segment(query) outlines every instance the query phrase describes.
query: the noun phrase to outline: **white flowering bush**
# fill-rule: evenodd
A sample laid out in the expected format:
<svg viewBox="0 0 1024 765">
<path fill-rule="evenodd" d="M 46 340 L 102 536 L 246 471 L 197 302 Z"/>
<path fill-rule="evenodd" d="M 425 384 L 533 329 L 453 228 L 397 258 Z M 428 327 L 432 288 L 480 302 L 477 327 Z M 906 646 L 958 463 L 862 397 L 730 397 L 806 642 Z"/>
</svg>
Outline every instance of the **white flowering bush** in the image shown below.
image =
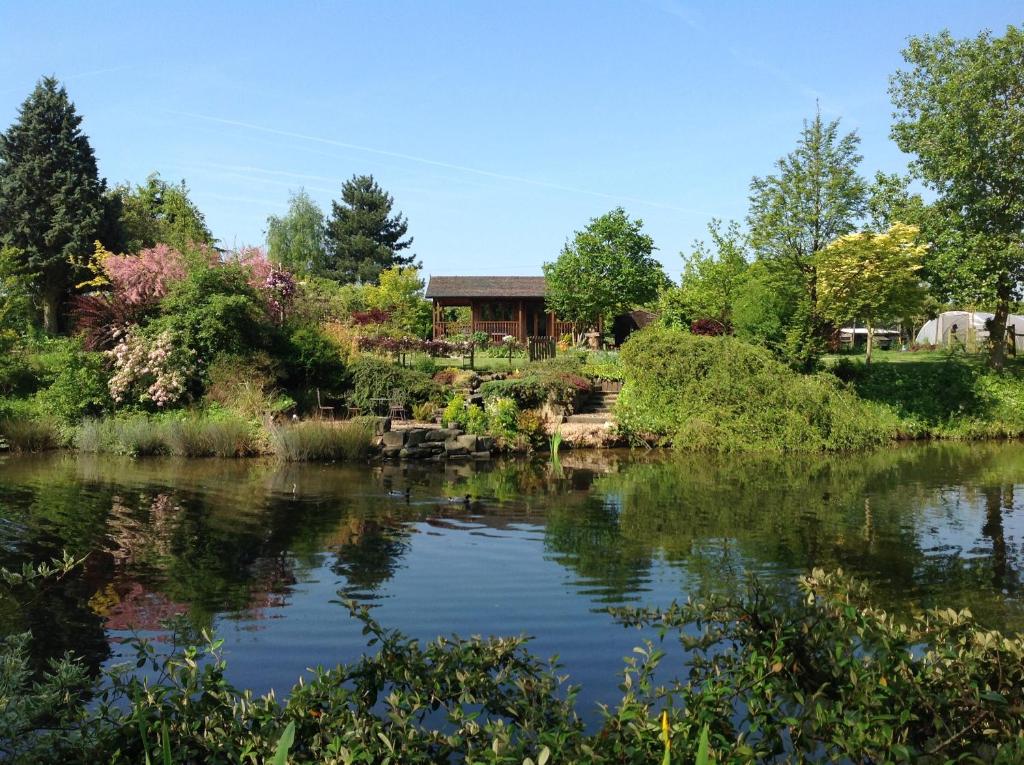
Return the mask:
<svg viewBox="0 0 1024 765">
<path fill-rule="evenodd" d="M 131 402 L 150 403 L 162 409 L 181 401 L 186 397 L 188 383 L 195 370 L 190 351 L 176 348 L 173 334 L 168 330 L 150 338 L 130 328 L 119 340 L 114 348 L 106 353 L 113 365 L 113 373 L 108 384 L 111 397 L 118 404 Z"/>
</svg>

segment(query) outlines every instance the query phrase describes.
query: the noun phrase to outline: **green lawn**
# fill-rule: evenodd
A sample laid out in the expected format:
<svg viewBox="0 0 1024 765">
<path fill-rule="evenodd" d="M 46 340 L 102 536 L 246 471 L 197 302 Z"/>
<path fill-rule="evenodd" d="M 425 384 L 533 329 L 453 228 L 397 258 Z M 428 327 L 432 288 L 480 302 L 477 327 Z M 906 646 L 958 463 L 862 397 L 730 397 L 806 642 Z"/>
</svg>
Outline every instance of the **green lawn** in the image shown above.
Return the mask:
<svg viewBox="0 0 1024 765">
<path fill-rule="evenodd" d="M 979 353 L 971 354 L 960 351 L 951 354 L 946 350 L 920 351 L 874 350 L 872 356 L 872 363 L 932 363 L 948 361 L 951 357 L 961 361 L 976 361 L 980 363 L 985 361 L 987 355 Z M 865 358 L 863 351 L 832 354 L 827 354 L 821 358 L 824 365 L 830 366 L 842 359 L 846 359 L 863 362 Z"/>
</svg>

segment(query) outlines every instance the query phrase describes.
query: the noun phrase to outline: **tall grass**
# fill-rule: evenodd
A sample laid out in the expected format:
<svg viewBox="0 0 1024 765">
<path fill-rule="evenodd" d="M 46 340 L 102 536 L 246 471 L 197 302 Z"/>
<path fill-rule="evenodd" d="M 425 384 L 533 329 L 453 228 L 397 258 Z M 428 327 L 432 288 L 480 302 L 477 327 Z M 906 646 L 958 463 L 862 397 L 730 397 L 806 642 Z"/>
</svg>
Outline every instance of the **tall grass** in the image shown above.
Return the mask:
<svg viewBox="0 0 1024 765">
<path fill-rule="evenodd" d="M 0 420 L 0 441 L 4 441 L 12 451 L 21 452 L 38 452 L 58 448 L 62 445 L 62 438 L 58 423 L 51 418 L 30 416 L 32 417 L 6 417 Z"/>
<path fill-rule="evenodd" d="M 78 428 L 74 444 L 79 451 L 90 453 L 111 453 L 130 456 L 172 455 L 186 457 L 235 457 L 258 453 L 260 449 L 254 430 L 248 423 L 236 418 L 210 418 L 199 415 L 191 415 L 178 419 L 170 419 L 141 415 L 103 420 L 86 420 Z"/>
<path fill-rule="evenodd" d="M 362 459 L 368 456 L 372 445 L 373 433 L 372 427 L 368 422 L 356 420 L 347 422 L 308 421 L 280 426 L 271 426 L 269 433 L 272 450 L 277 457 L 286 461 L 334 461 Z"/>
</svg>

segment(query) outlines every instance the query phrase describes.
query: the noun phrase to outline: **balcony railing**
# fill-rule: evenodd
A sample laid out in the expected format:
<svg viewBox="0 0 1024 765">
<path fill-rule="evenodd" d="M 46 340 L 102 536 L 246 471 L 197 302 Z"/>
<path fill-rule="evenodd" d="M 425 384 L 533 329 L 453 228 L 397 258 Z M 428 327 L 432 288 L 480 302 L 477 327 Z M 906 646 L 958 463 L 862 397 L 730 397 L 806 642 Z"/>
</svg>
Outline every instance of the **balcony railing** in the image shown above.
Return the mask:
<svg viewBox="0 0 1024 765">
<path fill-rule="evenodd" d="M 519 338 L 519 323 L 516 321 L 478 321 L 474 323 L 474 331 L 487 333 L 493 339 L 499 340 L 506 336 L 510 336 Z"/>
</svg>

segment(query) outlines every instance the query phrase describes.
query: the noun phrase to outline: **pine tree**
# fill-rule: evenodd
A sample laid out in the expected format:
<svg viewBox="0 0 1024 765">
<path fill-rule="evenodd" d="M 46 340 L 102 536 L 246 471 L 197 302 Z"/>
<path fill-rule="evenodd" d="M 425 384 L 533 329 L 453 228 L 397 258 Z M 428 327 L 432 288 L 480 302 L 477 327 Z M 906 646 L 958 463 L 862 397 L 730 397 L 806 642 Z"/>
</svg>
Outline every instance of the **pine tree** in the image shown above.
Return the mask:
<svg viewBox="0 0 1024 765">
<path fill-rule="evenodd" d="M 78 271 L 76 263 L 86 261 L 105 212 L 102 197 L 106 185 L 98 176 L 95 157 L 87 137 L 79 129 L 82 119 L 68 98 L 66 91 L 53 77 L 42 79 L 20 108 L 18 120 L 0 138 L 0 245 L 16 248 L 15 267 L 30 280 L 43 310 L 43 326 L 48 333 L 55 334 L 59 329 L 60 309 Z"/>
<path fill-rule="evenodd" d="M 401 213 L 392 214 L 394 198 L 382 189 L 371 176 L 354 176 L 343 184 L 341 202 L 332 202 L 332 213 L 328 226 L 328 245 L 326 275 L 343 283 L 377 283 L 381 271 L 390 267 L 414 265 L 415 255 L 398 254 L 411 246 L 413 238 L 404 239 L 409 224 Z"/>
</svg>

